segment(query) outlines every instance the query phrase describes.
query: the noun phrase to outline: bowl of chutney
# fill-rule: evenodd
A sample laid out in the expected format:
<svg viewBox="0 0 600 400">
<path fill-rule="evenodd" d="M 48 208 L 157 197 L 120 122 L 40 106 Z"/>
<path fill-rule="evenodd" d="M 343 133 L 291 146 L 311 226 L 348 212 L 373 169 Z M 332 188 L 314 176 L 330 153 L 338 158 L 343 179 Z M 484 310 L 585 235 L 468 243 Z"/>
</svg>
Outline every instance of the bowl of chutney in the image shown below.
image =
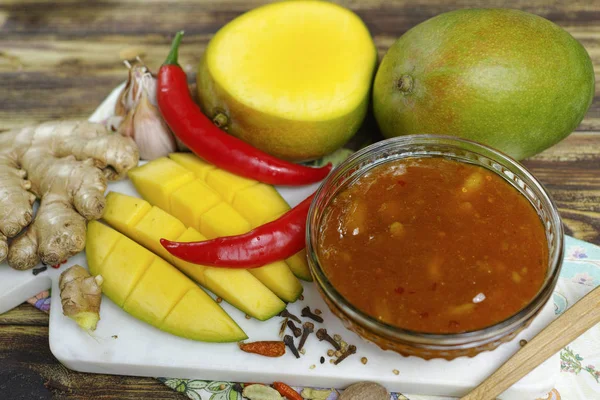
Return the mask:
<svg viewBox="0 0 600 400">
<path fill-rule="evenodd" d="M 318 189 L 309 212 L 306 241 L 309 265 L 320 293 L 333 313 L 340 318 L 346 327 L 383 349 L 427 359 L 472 356 L 511 340 L 532 321 L 551 297 L 559 275 L 563 257 L 563 227 L 557 208 L 545 189 L 525 167 L 505 154 L 479 143 L 454 137 L 435 135 L 408 135 L 378 142 L 355 153 L 334 170 Z"/>
</svg>

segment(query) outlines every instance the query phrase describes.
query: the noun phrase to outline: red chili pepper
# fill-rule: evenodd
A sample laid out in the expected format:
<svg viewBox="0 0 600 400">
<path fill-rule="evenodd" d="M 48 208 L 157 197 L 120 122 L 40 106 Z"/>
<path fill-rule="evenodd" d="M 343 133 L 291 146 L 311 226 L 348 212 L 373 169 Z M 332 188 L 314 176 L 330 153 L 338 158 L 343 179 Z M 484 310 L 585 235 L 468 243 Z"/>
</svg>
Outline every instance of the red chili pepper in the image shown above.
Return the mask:
<svg viewBox="0 0 600 400">
<path fill-rule="evenodd" d="M 291 387 L 288 385 L 282 382 L 273 382 L 272 386 L 276 390 L 284 397 L 288 400 L 304 400 L 302 396 Z"/>
<path fill-rule="evenodd" d="M 193 263 L 217 267 L 238 268 L 256 268 L 289 257 L 303 249 L 305 244 L 306 221 L 310 204 L 314 195 L 311 195 L 295 207 L 276 220 L 258 227 L 244 234 L 235 236 L 221 237 L 210 240 L 197 242 L 174 242 L 164 239 L 160 241 L 163 247 L 171 254 L 183 260 Z"/>
<path fill-rule="evenodd" d="M 186 74 L 177 62 L 178 48 L 184 32 L 178 32 L 174 39 L 171 51 L 158 73 L 158 84 L 157 95 L 158 105 L 164 119 L 176 136 L 197 155 L 220 168 L 227 170 L 235 174 L 273 185 L 303 185 L 313 183 L 324 179 L 332 168 L 331 164 L 318 168 L 304 166 L 279 159 L 259 150 L 247 143 L 233 136 L 226 133 L 213 124 L 211 120 L 203 114 L 199 107 L 195 104 L 189 92 Z"/>
</svg>

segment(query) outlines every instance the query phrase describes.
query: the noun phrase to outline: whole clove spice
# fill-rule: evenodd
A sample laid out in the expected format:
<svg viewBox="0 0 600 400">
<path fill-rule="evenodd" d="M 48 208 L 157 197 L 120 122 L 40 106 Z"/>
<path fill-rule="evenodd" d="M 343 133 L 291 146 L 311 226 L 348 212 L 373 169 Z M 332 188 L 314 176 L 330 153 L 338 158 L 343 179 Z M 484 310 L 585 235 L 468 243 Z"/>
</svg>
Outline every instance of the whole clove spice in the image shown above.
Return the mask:
<svg viewBox="0 0 600 400">
<path fill-rule="evenodd" d="M 356 353 L 357 349 L 356 346 L 352 345 L 350 345 L 346 351 L 340 357 L 335 360 L 334 364 L 337 365 L 340 363 L 349 356 Z"/>
<path fill-rule="evenodd" d="M 47 270 L 47 266 L 41 266 L 43 267 L 33 269 L 32 272 L 34 276 L 36 276 L 41 273 Z"/>
<path fill-rule="evenodd" d="M 309 318 L 317 322 L 321 323 L 323 322 L 323 318 L 311 312 L 311 311 L 308 305 L 302 309 L 301 314 L 304 318 L 305 317 Z"/>
<path fill-rule="evenodd" d="M 302 333 L 302 330 L 298 327 L 296 326 L 292 320 L 288 320 L 287 322 L 287 326 L 289 327 L 293 334 L 296 338 L 300 337 Z"/>
<path fill-rule="evenodd" d="M 309 334 L 313 332 L 314 330 L 314 324 L 310 322 L 305 322 L 303 325 L 303 329 L 302 336 L 299 343 L 298 348 L 300 350 L 302 350 L 305 343 Z"/>
<path fill-rule="evenodd" d="M 298 317 L 291 313 L 286 309 L 285 309 L 279 313 L 278 316 L 288 318 L 300 324 L 302 323 L 300 319 Z"/>
<path fill-rule="evenodd" d="M 300 355 L 297 349 L 294 344 L 293 339 L 293 337 L 289 335 L 285 335 L 283 340 L 286 346 L 287 346 L 297 359 L 300 358 Z"/>
<path fill-rule="evenodd" d="M 340 350 L 341 348 L 340 344 L 335 341 L 332 337 L 328 335 L 327 330 L 323 328 L 317 330 L 316 335 L 320 342 L 324 340 L 330 343 L 336 350 Z"/>
</svg>

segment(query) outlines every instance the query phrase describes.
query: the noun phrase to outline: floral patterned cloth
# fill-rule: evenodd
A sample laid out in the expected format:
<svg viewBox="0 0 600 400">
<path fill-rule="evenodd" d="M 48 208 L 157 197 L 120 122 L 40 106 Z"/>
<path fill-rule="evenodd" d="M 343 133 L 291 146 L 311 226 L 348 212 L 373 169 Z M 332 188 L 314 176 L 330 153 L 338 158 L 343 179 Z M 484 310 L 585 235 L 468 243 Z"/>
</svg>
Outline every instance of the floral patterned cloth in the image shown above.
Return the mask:
<svg viewBox="0 0 600 400">
<path fill-rule="evenodd" d="M 540 400 L 585 400 L 600 399 L 600 323 L 574 341 L 560 352 L 561 373 L 555 387 L 547 396 Z M 566 236 L 566 253 L 560 277 L 553 296 L 556 315 L 560 314 L 594 288 L 600 284 L 600 247 Z M 195 400 L 243 400 L 241 393 L 244 384 L 219 381 L 210 381 L 168 378 L 157 378 L 169 387 Z M 340 392 L 332 389 L 294 388 L 307 399 L 315 398 L 329 400 L 336 400 Z M 49 312 L 50 300 L 50 291 L 44 291 L 37 296 L 27 301 L 42 311 Z M 391 395 L 391 400 L 442 400 L 447 398 L 395 393 Z"/>
</svg>

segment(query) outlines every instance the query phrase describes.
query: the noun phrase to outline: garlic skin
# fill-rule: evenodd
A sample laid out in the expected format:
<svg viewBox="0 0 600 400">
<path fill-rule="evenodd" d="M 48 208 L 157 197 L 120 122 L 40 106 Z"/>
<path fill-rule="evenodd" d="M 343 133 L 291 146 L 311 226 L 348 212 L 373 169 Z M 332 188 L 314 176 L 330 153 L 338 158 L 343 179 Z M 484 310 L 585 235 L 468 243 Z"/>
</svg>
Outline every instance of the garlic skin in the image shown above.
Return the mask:
<svg viewBox="0 0 600 400">
<path fill-rule="evenodd" d="M 161 157 L 166 156 L 170 153 L 177 151 L 177 145 L 174 137 L 160 114 L 158 108 L 151 104 L 149 97 L 144 89 L 132 119 L 131 128 L 133 131 L 133 137 L 139 149 L 140 155 L 143 159 L 152 160 Z"/>
<path fill-rule="evenodd" d="M 132 66 L 126 63 L 129 68 L 129 76 L 126 86 L 120 94 L 115 107 L 115 116 L 107 121 L 111 129 L 124 136 L 131 136 L 138 146 L 141 160 L 152 160 L 166 155 L 177 150 L 177 142 L 161 115 L 157 105 L 156 93 L 157 87 L 156 79 L 146 66 L 140 62 Z"/>
</svg>

